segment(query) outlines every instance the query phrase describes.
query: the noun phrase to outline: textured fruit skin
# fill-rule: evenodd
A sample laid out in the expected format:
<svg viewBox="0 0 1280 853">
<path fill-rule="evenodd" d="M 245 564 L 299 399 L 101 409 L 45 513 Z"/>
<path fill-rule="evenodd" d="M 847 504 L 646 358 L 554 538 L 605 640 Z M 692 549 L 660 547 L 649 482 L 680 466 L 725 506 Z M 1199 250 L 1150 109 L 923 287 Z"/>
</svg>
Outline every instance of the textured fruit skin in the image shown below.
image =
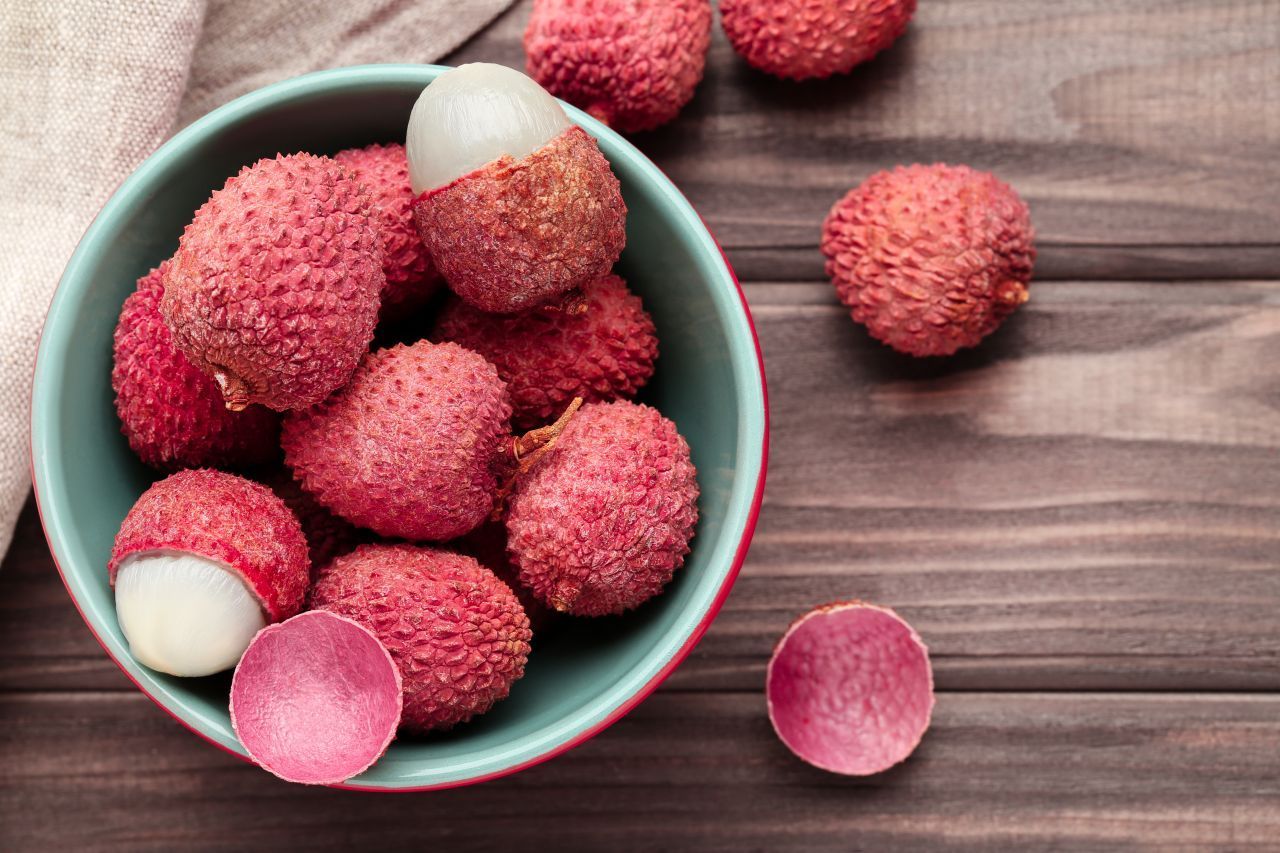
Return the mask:
<svg viewBox="0 0 1280 853">
<path fill-rule="evenodd" d="M 652 408 L 627 401 L 587 404 L 570 420 L 553 447 L 535 466 L 518 478 L 507 510 L 508 551 L 523 583 L 544 603 L 556 610 L 582 616 L 600 616 L 632 609 L 660 592 L 683 563 L 697 520 L 698 485 L 688 446 L 671 421 Z"/>
<path fill-rule="evenodd" d="M 186 229 L 166 276 L 161 310 L 179 348 L 201 370 L 218 380 L 230 408 L 256 402 L 277 410 L 298 409 L 317 403 L 347 380 L 371 341 L 383 286 L 381 235 L 368 193 L 352 174 L 330 158 L 296 154 L 259 162 L 242 170 L 202 206 Z"/>
<path fill-rule="evenodd" d="M 118 531 L 107 568 L 113 586 L 121 562 L 130 556 L 165 551 L 194 554 L 222 564 L 237 572 L 260 599 L 270 622 L 281 621 L 299 612 L 306 596 L 310 569 L 306 542 L 299 523 L 283 502 L 264 486 L 235 475 L 210 469 L 183 470 L 153 484 L 132 507 Z"/>
<path fill-rule="evenodd" d="M 451 343 L 438 344 L 423 341 L 410 345 L 398 345 L 369 354 L 346 386 L 319 406 L 286 416 L 281 437 L 286 461 L 303 487 L 329 509 L 353 523 L 385 536 L 417 540 L 443 541 L 463 535 L 478 526 L 491 513 L 509 445 L 510 404 L 505 386 L 492 365 L 475 353 Z"/>
<path fill-rule="evenodd" d="M 167 261 L 139 280 L 135 291 L 125 301 L 114 333 L 112 381 L 116 410 L 129 445 L 145 464 L 166 472 L 191 467 L 237 468 L 262 464 L 278 456 L 279 415 L 263 407 L 253 405 L 240 412 L 228 411 L 215 381 L 199 370 L 177 349 L 159 311 Z"/>
<path fill-rule="evenodd" d="M 575 125 L 523 159 L 500 158 L 447 185 L 420 194 L 414 204 L 417 227 L 430 254 L 452 291 L 484 312 L 513 313 L 540 305 L 606 274 L 619 257 L 625 242 L 626 209 L 617 180 L 594 140 Z"/>
<path fill-rule="evenodd" d="M 720 0 L 722 26 L 732 46 L 750 65 L 773 75 L 796 80 L 828 77 L 834 74 L 846 73 L 888 47 L 903 34 L 917 7 L 917 0 Z"/>
<path fill-rule="evenodd" d="M 369 191 L 382 235 L 383 267 L 386 284 L 381 301 L 380 322 L 394 322 L 409 316 L 424 307 L 442 284 L 442 280 L 430 258 L 414 223 L 412 191 L 404 146 L 395 143 L 343 150 L 333 157 L 339 164 L 351 170 Z"/>
<path fill-rule="evenodd" d="M 579 312 L 551 309 L 536 309 L 516 315 L 490 315 L 456 299 L 450 301 L 438 316 L 432 339 L 453 341 L 486 357 L 509 387 L 513 410 L 513 425 L 522 431 L 556 420 L 575 396 L 591 402 L 633 397 L 652 377 L 658 346 L 653 320 L 620 277 L 610 274 L 581 288 L 586 310 Z"/>
<path fill-rule="evenodd" d="M 448 729 L 486 711 L 508 695 L 512 684 L 523 675 L 532 639 L 528 619 L 513 591 L 471 557 L 431 548 L 406 545 L 366 545 L 322 568 L 311 594 L 311 606 L 343 615 L 369 628 L 387 648 L 400 669 L 405 691 L 401 729 L 416 733 Z"/>
<path fill-rule="evenodd" d="M 962 348 L 975 346 L 1026 300 L 1035 255 L 1033 230 L 1027 206 L 1010 187 L 991 175 L 964 166 L 911 165 L 874 174 L 835 204 L 824 222 L 821 244 L 827 271 L 842 302 L 851 309 L 852 319 L 866 326 L 873 337 L 906 354 L 918 356 L 948 355 Z"/>
<path fill-rule="evenodd" d="M 583 109 L 623 133 L 648 130 L 672 120 L 690 99 L 702 78 L 710 39 L 711 11 L 709 0 L 535 0 L 524 38 L 528 74 L 551 93 Z"/>
<path fill-rule="evenodd" d="M 349 552 L 372 539 L 372 534 L 353 525 L 344 519 L 332 513 L 298 483 L 287 468 L 281 467 L 264 474 L 260 480 L 281 499 L 298 520 L 307 541 L 312 567 L 312 574 L 335 557 Z"/>
</svg>

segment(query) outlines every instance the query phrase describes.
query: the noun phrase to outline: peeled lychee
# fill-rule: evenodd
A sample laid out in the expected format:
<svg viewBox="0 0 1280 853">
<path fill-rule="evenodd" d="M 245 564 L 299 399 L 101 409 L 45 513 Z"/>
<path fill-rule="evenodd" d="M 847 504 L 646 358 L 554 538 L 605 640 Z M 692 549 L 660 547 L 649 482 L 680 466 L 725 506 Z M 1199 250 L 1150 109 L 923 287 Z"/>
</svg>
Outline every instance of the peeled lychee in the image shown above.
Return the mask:
<svg viewBox="0 0 1280 853">
<path fill-rule="evenodd" d="M 228 411 L 215 381 L 198 369 L 177 349 L 159 311 L 164 278 L 167 262 L 137 281 L 137 289 L 125 301 L 115 331 L 112 379 L 116 409 L 129 445 L 145 464 L 167 471 L 190 467 L 245 467 L 264 463 L 278 455 L 279 415 L 261 406 L 251 406 L 240 412 Z"/>
<path fill-rule="evenodd" d="M 358 180 L 366 186 L 377 214 L 382 237 L 383 267 L 386 283 L 381 302 L 380 320 L 393 322 L 411 315 L 425 306 L 443 281 L 430 258 L 415 225 L 413 211 L 414 194 L 410 184 L 407 159 L 403 145 L 373 145 L 362 148 L 347 149 L 333 156 L 338 163 L 354 172 Z"/>
<path fill-rule="evenodd" d="M 766 689 L 770 719 L 779 737 L 795 755 L 818 768 L 849 775 L 867 775 L 880 772 L 906 759 L 917 746 L 929 724 L 934 703 L 932 674 L 927 648 L 917 633 L 892 610 L 855 601 L 836 603 L 817 608 L 793 623 L 776 647 L 768 668 Z"/>
<path fill-rule="evenodd" d="M 528 73 L 552 94 L 566 100 L 622 132 L 649 130 L 673 119 L 692 96 L 703 75 L 712 15 L 709 0 L 535 0 L 524 38 Z"/>
<path fill-rule="evenodd" d="M 282 438 L 286 459 L 300 483 L 324 505 L 350 522 L 386 536 L 417 540 L 443 541 L 463 535 L 478 526 L 491 512 L 508 450 L 510 406 L 506 389 L 493 366 L 475 353 L 451 343 L 420 342 L 371 352 L 345 387 L 318 406 L 285 417 Z"/>
<path fill-rule="evenodd" d="M 286 781 L 308 784 L 336 784 L 364 771 L 384 753 L 398 729 L 402 711 L 402 683 L 396 663 L 371 631 L 357 622 L 326 611 L 310 611 L 263 629 L 252 640 L 236 668 L 230 692 L 230 718 L 236 735 L 255 762 Z"/>
<path fill-rule="evenodd" d="M 584 310 L 535 309 L 516 315 L 489 315 L 459 300 L 452 300 L 439 315 L 432 338 L 453 341 L 476 352 L 494 364 L 500 377 L 507 383 L 513 407 L 513 422 L 518 429 L 529 429 L 556 419 L 575 396 L 591 402 L 634 396 L 652 375 L 658 348 L 653 321 L 619 276 L 608 275 L 582 288 Z"/>
<path fill-rule="evenodd" d="M 688 445 L 672 423 L 653 408 L 625 401 L 584 405 L 541 458 L 517 478 L 507 511 L 508 551 L 523 581 L 539 599 L 556 610 L 582 616 L 598 616 L 632 609 L 660 592 L 683 563 L 697 520 L 698 484 Z"/>
<path fill-rule="evenodd" d="M 319 402 L 348 379 L 371 342 L 384 283 L 380 229 L 367 192 L 350 172 L 331 159 L 296 153 L 246 167 L 202 206 L 186 229 L 166 275 L 161 310 L 179 348 L 194 365 L 218 381 L 228 408 L 235 410 L 255 401 L 276 410 L 299 409 Z"/>
<path fill-rule="evenodd" d="M 417 733 L 446 729 L 489 710 L 523 674 L 531 637 L 528 619 L 514 593 L 493 574 L 470 557 L 431 548 L 402 545 L 366 545 L 322 568 L 311 594 L 311 605 L 350 618 L 372 630 L 400 668 L 404 692 L 403 729 Z"/>
<path fill-rule="evenodd" d="M 720 0 L 721 24 L 733 48 L 754 67 L 780 77 L 793 79 L 822 78 L 849 71 L 857 65 L 871 59 L 902 35 L 916 9 L 917 0 Z"/>
<path fill-rule="evenodd" d="M 254 634 L 266 624 L 288 618 L 300 610 L 307 591 L 309 568 L 307 545 L 298 522 L 287 508 L 267 487 L 225 472 L 201 469 L 181 471 L 149 487 L 127 514 L 116 537 L 108 566 L 120 626 L 135 658 L 152 669 L 180 676 L 201 676 L 233 667 Z"/>
<path fill-rule="evenodd" d="M 609 272 L 625 244 L 625 209 L 618 181 L 593 139 L 569 121 L 558 102 L 526 75 L 502 66 L 475 62 L 443 73 L 422 92 L 410 116 L 406 145 L 413 188 L 417 226 L 431 256 L 452 291 L 479 309 L 496 313 L 513 313 L 548 302 Z"/>
<path fill-rule="evenodd" d="M 265 474 L 261 479 L 285 504 L 298 520 L 307 542 L 313 572 L 339 555 L 348 553 L 373 538 L 372 534 L 355 526 L 346 520 L 334 514 L 321 504 L 294 479 L 290 470 L 282 466 Z"/>
<path fill-rule="evenodd" d="M 866 326 L 871 336 L 906 354 L 918 356 L 946 355 L 977 344 L 1027 299 L 1034 257 L 1033 230 L 1027 206 L 1009 186 L 991 175 L 964 166 L 911 165 L 874 174 L 835 204 L 824 223 L 821 247 L 827 258 L 826 269 L 842 302 L 851 309 L 852 319 Z"/>
</svg>

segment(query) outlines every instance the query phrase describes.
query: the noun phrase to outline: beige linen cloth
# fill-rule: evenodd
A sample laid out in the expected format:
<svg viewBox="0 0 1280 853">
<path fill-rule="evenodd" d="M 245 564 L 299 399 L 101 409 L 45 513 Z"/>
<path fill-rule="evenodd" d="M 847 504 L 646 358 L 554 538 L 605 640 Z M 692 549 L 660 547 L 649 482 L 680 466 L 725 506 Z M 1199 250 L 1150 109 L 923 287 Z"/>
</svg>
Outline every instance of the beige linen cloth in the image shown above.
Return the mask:
<svg viewBox="0 0 1280 853">
<path fill-rule="evenodd" d="M 495 18 L 513 0 L 0 0 L 0 234 L 8 248 L 0 253 L 0 555 L 8 549 L 17 516 L 29 491 L 30 383 L 38 337 L 54 287 L 80 236 L 113 190 L 167 135 L 229 99 L 271 82 L 322 68 L 374 62 L 430 62 L 442 57 Z"/>
</svg>

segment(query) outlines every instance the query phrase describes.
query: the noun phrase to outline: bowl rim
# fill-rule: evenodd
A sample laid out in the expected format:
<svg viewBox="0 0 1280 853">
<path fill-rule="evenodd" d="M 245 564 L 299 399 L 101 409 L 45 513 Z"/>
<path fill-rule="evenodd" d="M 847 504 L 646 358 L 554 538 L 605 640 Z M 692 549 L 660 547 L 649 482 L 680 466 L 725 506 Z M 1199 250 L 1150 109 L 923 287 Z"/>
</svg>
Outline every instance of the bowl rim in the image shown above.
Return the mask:
<svg viewBox="0 0 1280 853">
<path fill-rule="evenodd" d="M 45 435 L 41 422 L 54 411 L 53 402 L 42 404 L 38 392 L 47 343 L 48 318 L 54 316 L 67 295 L 66 281 L 76 273 L 87 248 L 117 209 L 129 203 L 128 191 L 146 183 L 152 172 L 183 151 L 190 140 L 200 139 L 246 117 L 287 103 L 293 99 L 338 90 L 382 83 L 427 82 L 451 67 L 437 64 L 392 63 L 338 67 L 289 78 L 255 89 L 213 110 L 174 134 L 147 157 L 116 187 L 81 236 L 55 287 L 38 343 L 31 385 L 29 464 L 38 516 L 57 572 L 79 616 L 108 657 L 138 690 L 179 724 L 222 751 L 252 764 L 250 757 L 231 748 L 178 713 L 137 678 L 111 648 L 81 604 L 64 569 L 60 543 L 61 508 L 42 499 L 41 483 L 47 473 Z M 741 285 L 725 252 L 697 211 L 663 171 L 625 138 L 572 105 L 561 101 L 571 119 L 596 137 L 603 137 L 658 181 L 669 198 L 702 232 L 731 282 L 755 355 L 751 379 L 756 380 L 759 406 L 758 436 L 752 436 L 752 418 L 740 418 L 739 450 L 759 452 L 758 468 L 732 561 L 704 613 L 660 668 L 601 718 L 526 759 L 484 773 L 420 785 L 370 784 L 348 781 L 331 786 L 340 789 L 390 793 L 408 793 L 468 786 L 510 775 L 561 755 L 604 731 L 644 701 L 682 663 L 704 635 L 726 601 L 745 560 L 761 511 L 769 454 L 770 414 L 763 354 L 755 323 Z"/>
</svg>

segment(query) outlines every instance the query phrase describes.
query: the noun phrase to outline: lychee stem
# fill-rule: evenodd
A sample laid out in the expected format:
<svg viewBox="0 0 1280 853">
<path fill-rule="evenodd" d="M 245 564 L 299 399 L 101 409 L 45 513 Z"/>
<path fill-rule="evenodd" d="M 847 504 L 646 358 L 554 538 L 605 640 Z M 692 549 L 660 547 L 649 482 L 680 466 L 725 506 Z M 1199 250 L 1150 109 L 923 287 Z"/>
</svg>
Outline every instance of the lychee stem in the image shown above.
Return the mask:
<svg viewBox="0 0 1280 853">
<path fill-rule="evenodd" d="M 582 397 L 575 397 L 559 418 L 553 423 L 533 430 L 512 439 L 512 453 L 516 464 L 498 490 L 491 518 L 495 522 L 501 519 L 505 509 L 506 500 L 513 488 L 517 478 L 528 472 L 543 456 L 553 448 L 561 433 L 584 402 Z"/>
<path fill-rule="evenodd" d="M 226 408 L 231 411 L 241 411 L 247 407 L 250 401 L 249 396 L 249 389 L 243 380 L 222 370 L 215 370 L 214 375 L 224 398 Z"/>
</svg>

